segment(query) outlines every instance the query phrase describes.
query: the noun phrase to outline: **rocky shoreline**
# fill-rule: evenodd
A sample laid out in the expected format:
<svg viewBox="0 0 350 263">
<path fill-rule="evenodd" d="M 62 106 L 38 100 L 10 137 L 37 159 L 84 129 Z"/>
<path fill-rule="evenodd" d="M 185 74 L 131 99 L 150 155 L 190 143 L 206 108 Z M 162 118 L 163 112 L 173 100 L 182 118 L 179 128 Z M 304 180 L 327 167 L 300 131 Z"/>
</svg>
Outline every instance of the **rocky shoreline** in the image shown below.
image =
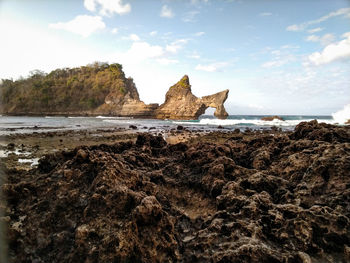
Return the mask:
<svg viewBox="0 0 350 263">
<path fill-rule="evenodd" d="M 25 170 L 14 167 L 2 167 L 8 176 L 2 188 L 8 205 L 2 202 L 1 207 L 5 215 L 0 220 L 8 226 L 7 238 L 10 262 L 17 262 L 289 262 L 350 262 L 350 127 L 321 124 L 313 121 L 300 123 L 293 132 L 269 131 L 218 131 L 200 134 L 180 129 L 173 132 L 175 140 L 164 140 L 164 135 L 134 132 L 111 140 L 109 144 L 102 141 L 79 141 L 74 149 L 57 148 L 56 152 L 44 155 L 37 168 Z M 65 135 L 62 142 L 70 141 Z"/>
</svg>

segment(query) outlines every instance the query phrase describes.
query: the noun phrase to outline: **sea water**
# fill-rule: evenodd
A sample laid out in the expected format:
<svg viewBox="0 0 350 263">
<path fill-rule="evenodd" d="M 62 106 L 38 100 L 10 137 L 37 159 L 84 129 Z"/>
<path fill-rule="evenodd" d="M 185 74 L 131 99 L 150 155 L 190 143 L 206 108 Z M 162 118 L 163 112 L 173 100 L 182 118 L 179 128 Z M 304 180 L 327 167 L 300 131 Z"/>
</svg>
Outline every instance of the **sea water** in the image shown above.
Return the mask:
<svg viewBox="0 0 350 263">
<path fill-rule="evenodd" d="M 299 123 L 305 121 L 318 120 L 316 121 L 332 124 L 338 124 L 336 120 L 331 116 L 327 116 L 281 115 L 284 121 L 275 119 L 272 121 L 264 121 L 260 119 L 269 115 L 230 115 L 227 119 L 223 120 L 218 119 L 213 116 L 203 115 L 197 120 L 184 121 L 182 120 L 167 120 L 145 119 L 139 119 L 120 117 L 99 116 L 95 117 L 37 117 L 15 116 L 0 116 L 0 135 L 4 135 L 22 133 L 45 132 L 71 130 L 109 129 L 114 128 L 129 128 L 130 124 L 136 126 L 138 130 L 145 131 L 151 129 L 155 129 L 159 130 L 175 128 L 180 125 L 193 129 L 209 130 L 223 128 L 230 130 L 239 129 L 243 130 L 249 128 L 254 130 L 261 129 L 268 129 L 274 126 L 279 127 L 283 130 L 292 130 Z"/>
</svg>

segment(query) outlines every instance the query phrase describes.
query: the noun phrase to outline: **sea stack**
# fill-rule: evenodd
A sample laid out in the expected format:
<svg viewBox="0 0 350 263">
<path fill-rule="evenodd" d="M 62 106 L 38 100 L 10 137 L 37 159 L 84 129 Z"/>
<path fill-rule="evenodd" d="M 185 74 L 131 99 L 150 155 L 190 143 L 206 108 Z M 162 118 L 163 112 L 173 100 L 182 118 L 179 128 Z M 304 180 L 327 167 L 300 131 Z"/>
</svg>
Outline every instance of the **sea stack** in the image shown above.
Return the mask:
<svg viewBox="0 0 350 263">
<path fill-rule="evenodd" d="M 225 90 L 212 95 L 206 96 L 199 98 L 192 94 L 191 87 L 188 76 L 186 74 L 182 79 L 175 84 L 176 85 L 171 86 L 166 94 L 165 102 L 157 109 L 155 113 L 155 117 L 159 119 L 181 119 L 185 120 L 198 119 L 199 116 L 205 113 L 205 110 L 209 107 L 217 108 L 214 114 L 218 119 L 226 119 L 228 115 L 223 105 L 227 98 L 229 90 Z"/>
<path fill-rule="evenodd" d="M 272 116 L 262 117 L 261 120 L 266 121 L 272 121 L 276 119 L 281 121 L 285 121 L 284 120 L 282 117 L 278 116 L 274 115 L 276 116 Z"/>
</svg>

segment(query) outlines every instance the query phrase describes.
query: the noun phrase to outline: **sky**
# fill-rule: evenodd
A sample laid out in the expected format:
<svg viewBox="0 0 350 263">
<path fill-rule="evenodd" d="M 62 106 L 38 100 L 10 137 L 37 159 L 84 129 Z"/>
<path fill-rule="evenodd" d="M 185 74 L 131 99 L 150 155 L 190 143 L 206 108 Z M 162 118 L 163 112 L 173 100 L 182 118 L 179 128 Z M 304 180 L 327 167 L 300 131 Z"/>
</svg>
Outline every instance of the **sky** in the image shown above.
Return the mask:
<svg viewBox="0 0 350 263">
<path fill-rule="evenodd" d="M 350 0 L 344 0 L 148 0 L 0 0 L 0 79 L 27 77 L 32 70 L 38 69 L 47 72 L 58 68 L 77 67 L 97 61 L 122 64 L 125 75 L 133 78 L 142 100 L 147 103 L 163 103 L 168 88 L 177 82 L 185 73 L 189 76 L 193 94 L 199 97 L 212 94 L 226 89 L 230 90 L 225 106 L 229 114 L 279 114 L 330 115 L 350 103 Z"/>
</svg>

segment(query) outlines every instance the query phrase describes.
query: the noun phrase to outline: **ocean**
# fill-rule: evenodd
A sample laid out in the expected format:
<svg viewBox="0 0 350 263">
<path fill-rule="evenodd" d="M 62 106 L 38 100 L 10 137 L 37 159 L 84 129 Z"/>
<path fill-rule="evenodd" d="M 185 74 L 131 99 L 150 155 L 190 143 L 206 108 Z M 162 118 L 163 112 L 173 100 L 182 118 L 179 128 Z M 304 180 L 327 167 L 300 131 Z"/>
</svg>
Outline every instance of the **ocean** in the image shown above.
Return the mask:
<svg viewBox="0 0 350 263">
<path fill-rule="evenodd" d="M 339 123 L 331 116 L 323 116 L 285 115 L 281 115 L 284 121 L 277 120 L 269 121 L 262 121 L 261 118 L 270 115 L 231 115 L 225 120 L 216 119 L 215 116 L 203 115 L 197 120 L 185 121 L 145 119 L 139 119 L 119 117 L 106 117 L 102 116 L 94 117 L 38 117 L 16 116 L 0 116 L 0 135 L 5 135 L 21 133 L 44 132 L 49 132 L 63 130 L 79 130 L 120 128 L 129 128 L 130 125 L 134 125 L 141 131 L 146 131 L 150 129 L 158 129 L 158 130 L 175 128 L 179 125 L 192 129 L 209 130 L 223 129 L 232 130 L 237 129 L 244 130 L 248 128 L 254 130 L 265 129 L 269 129 L 274 126 L 286 130 L 293 130 L 295 126 L 301 122 L 315 119 L 319 122 L 323 122 L 331 124 Z"/>
</svg>

